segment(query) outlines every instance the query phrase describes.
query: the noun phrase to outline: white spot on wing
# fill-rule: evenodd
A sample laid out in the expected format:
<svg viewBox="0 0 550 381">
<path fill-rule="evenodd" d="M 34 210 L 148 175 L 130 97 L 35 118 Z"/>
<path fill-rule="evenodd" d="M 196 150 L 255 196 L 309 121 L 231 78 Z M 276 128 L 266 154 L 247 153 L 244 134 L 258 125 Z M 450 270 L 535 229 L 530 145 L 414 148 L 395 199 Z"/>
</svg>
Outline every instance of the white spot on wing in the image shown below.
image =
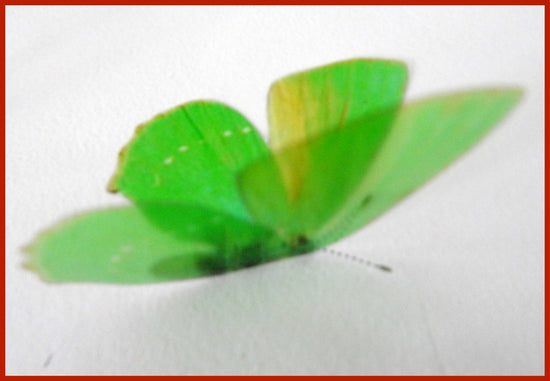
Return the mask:
<svg viewBox="0 0 550 381">
<path fill-rule="evenodd" d="M 223 136 L 226 137 L 230 137 L 232 135 L 232 131 L 228 130 L 227 130 L 223 132 Z"/>
<path fill-rule="evenodd" d="M 178 150 L 180 152 L 186 152 L 188 149 L 188 147 L 184 145 L 183 145 L 179 147 Z"/>
<path fill-rule="evenodd" d="M 246 134 L 250 132 L 251 130 L 251 128 L 247 126 L 247 127 L 242 128 L 242 133 Z"/>
<path fill-rule="evenodd" d="M 164 165 L 169 165 L 173 163 L 173 157 L 169 157 L 164 160 Z"/>
<path fill-rule="evenodd" d="M 121 247 L 121 251 L 124 253 L 128 253 L 133 251 L 133 249 L 134 249 L 132 245 L 125 245 Z"/>
<path fill-rule="evenodd" d="M 110 258 L 111 263 L 116 264 L 121 262 L 123 258 L 135 250 L 133 246 L 129 244 L 126 244 L 121 246 L 119 250 L 121 254 L 119 254 L 115 255 Z"/>
</svg>

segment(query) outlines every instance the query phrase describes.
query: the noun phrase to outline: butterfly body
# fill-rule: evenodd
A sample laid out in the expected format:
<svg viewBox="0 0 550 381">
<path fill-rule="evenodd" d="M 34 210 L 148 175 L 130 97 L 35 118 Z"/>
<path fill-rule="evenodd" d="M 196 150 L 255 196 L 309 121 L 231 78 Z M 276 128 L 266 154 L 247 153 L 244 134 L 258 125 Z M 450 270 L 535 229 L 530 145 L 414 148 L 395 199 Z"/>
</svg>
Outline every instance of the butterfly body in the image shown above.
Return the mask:
<svg viewBox="0 0 550 381">
<path fill-rule="evenodd" d="M 275 82 L 268 95 L 269 145 L 246 118 L 225 104 L 211 101 L 193 101 L 174 108 L 141 125 L 119 155 L 118 167 L 108 186 L 109 192 L 120 192 L 133 202 L 133 206 L 93 212 L 71 219 L 39 236 L 30 246 L 28 265 L 49 281 L 82 281 L 128 283 L 142 283 L 210 276 L 311 252 L 341 239 L 364 226 L 428 180 L 483 137 L 521 97 L 521 91 L 514 88 L 481 89 L 440 96 L 402 105 L 407 73 L 405 65 L 397 60 L 353 59 L 294 74 Z"/>
</svg>

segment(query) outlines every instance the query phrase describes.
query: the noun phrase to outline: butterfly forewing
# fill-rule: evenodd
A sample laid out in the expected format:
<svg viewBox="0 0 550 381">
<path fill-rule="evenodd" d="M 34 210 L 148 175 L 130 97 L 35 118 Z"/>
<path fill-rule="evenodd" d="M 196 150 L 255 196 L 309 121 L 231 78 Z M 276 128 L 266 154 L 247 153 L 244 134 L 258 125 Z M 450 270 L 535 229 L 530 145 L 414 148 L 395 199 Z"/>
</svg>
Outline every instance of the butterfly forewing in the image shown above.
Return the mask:
<svg viewBox="0 0 550 381">
<path fill-rule="evenodd" d="M 283 181 L 290 197 L 295 198 L 301 191 L 310 160 L 309 145 L 303 144 L 299 150 L 296 145 L 310 141 L 329 131 L 342 129 L 358 120 L 362 120 L 372 114 L 382 111 L 400 104 L 405 87 L 407 76 L 406 66 L 402 62 L 373 59 L 355 59 L 336 63 L 291 75 L 274 83 L 270 89 L 268 98 L 269 142 L 271 149 L 276 152 L 291 146 L 296 148 L 277 158 Z"/>
<path fill-rule="evenodd" d="M 247 213 L 241 202 L 235 183 L 235 174 L 249 163 L 266 154 L 267 150 L 265 143 L 250 122 L 235 110 L 216 102 L 196 101 L 173 109 L 156 117 L 138 128 L 133 138 L 121 152 L 117 171 L 109 185 L 110 191 L 119 191 L 132 200 L 138 202 L 167 202 L 200 205 L 207 208 L 225 212 L 240 218 L 247 218 Z"/>
<path fill-rule="evenodd" d="M 407 77 L 406 67 L 402 62 L 373 59 L 355 59 L 328 65 L 287 76 L 277 81 L 271 86 L 268 97 L 268 112 L 270 131 L 270 146 L 275 150 L 307 140 L 333 129 L 343 128 L 350 123 L 363 118 L 372 113 L 378 112 L 401 103 Z"/>
</svg>

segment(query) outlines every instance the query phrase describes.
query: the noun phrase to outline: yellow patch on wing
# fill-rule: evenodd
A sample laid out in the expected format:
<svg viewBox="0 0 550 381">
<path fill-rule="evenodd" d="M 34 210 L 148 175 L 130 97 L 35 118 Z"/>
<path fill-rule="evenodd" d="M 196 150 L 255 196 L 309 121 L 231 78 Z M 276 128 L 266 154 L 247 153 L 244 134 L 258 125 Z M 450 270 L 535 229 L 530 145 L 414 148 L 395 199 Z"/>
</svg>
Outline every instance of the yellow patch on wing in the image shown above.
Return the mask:
<svg viewBox="0 0 550 381">
<path fill-rule="evenodd" d="M 289 78 L 276 82 L 269 91 L 268 114 L 270 129 L 269 142 L 271 149 L 275 153 L 288 146 L 304 141 L 307 137 L 306 125 L 308 117 L 307 100 L 304 95 L 310 93 L 305 89 L 300 92 L 301 87 L 294 84 L 296 78 Z M 275 156 L 282 176 L 290 203 L 296 201 L 300 194 L 304 177 L 307 172 L 308 154 L 304 145 L 302 150 L 295 150 L 290 154 Z"/>
</svg>

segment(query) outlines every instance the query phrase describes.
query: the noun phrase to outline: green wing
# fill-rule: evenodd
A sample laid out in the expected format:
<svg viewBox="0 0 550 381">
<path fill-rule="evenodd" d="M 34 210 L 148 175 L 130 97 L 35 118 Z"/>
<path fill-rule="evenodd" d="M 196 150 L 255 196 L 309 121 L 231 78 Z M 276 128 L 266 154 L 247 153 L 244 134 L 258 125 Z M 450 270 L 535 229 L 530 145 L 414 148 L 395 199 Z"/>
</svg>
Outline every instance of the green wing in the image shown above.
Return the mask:
<svg viewBox="0 0 550 381">
<path fill-rule="evenodd" d="M 406 66 L 402 62 L 374 59 L 354 59 L 328 65 L 287 76 L 277 81 L 271 86 L 268 97 L 268 114 L 270 129 L 270 146 L 275 150 L 310 139 L 329 130 L 343 128 L 349 123 L 373 113 L 397 105 L 401 102 L 407 78 Z"/>
<path fill-rule="evenodd" d="M 268 99 L 268 115 L 270 128 L 269 141 L 271 149 L 276 152 L 289 146 L 312 140 L 317 136 L 332 130 L 339 130 L 374 113 L 400 105 L 407 78 L 406 66 L 402 62 L 372 59 L 354 59 L 320 67 L 288 76 L 274 83 L 270 89 Z M 301 191 L 309 158 L 308 145 L 304 144 L 301 150 L 296 148 L 277 159 L 285 185 L 291 197 L 296 197 Z"/>
<path fill-rule="evenodd" d="M 307 251 L 317 234 L 345 205 L 349 197 L 360 184 L 364 176 L 380 149 L 395 115 L 397 109 L 390 109 L 362 120 L 347 123 L 345 130 L 331 130 L 309 141 L 296 144 L 285 148 L 246 167 L 239 175 L 239 182 L 242 196 L 255 220 L 266 226 L 270 226 L 284 240 L 297 249 Z M 307 160 L 297 163 L 305 169 L 298 192 L 293 192 L 286 187 L 280 163 L 289 162 L 300 153 L 308 150 Z"/>
<path fill-rule="evenodd" d="M 485 136 L 521 98 L 522 91 L 515 88 L 497 88 L 470 91 L 429 98 L 406 105 L 399 111 L 389 134 L 368 171 L 344 208 L 317 234 L 322 238 L 320 244 L 323 245 L 339 239 L 364 226 L 435 175 Z"/>
<path fill-rule="evenodd" d="M 255 218 L 263 224 L 270 226 L 291 245 L 307 244 L 304 250 L 319 247 L 337 240 L 359 228 L 384 211 L 431 177 L 482 137 L 519 100 L 520 92 L 512 89 L 477 91 L 434 98 L 408 105 L 399 110 L 391 109 L 348 123 L 345 129 L 331 131 L 309 141 L 300 143 L 277 152 L 271 158 L 261 159 L 243 170 L 239 178 L 243 197 Z M 300 192 L 295 193 L 286 186 L 279 162 L 288 162 L 304 149 L 308 151 L 307 161 L 298 163 L 305 168 Z"/>
<path fill-rule="evenodd" d="M 60 282 L 102 282 L 134 284 L 193 278 L 218 274 L 274 260 L 289 255 L 288 248 L 283 244 L 268 230 L 223 213 L 216 212 L 195 206 L 171 205 L 149 205 L 138 208 L 133 206 L 92 212 L 72 218 L 39 235 L 32 244 L 25 248 L 28 255 L 26 267 L 37 272 L 45 281 Z"/>
<path fill-rule="evenodd" d="M 236 111 L 220 103 L 199 101 L 182 105 L 156 117 L 150 121 L 138 127 L 134 137 L 120 153 L 117 171 L 111 180 L 108 189 L 113 192 L 119 191 L 132 200 L 138 202 L 166 202 L 199 205 L 209 209 L 222 211 L 243 219 L 249 217 L 240 199 L 235 181 L 236 174 L 246 165 L 267 153 L 267 146 L 250 122 Z"/>
</svg>

